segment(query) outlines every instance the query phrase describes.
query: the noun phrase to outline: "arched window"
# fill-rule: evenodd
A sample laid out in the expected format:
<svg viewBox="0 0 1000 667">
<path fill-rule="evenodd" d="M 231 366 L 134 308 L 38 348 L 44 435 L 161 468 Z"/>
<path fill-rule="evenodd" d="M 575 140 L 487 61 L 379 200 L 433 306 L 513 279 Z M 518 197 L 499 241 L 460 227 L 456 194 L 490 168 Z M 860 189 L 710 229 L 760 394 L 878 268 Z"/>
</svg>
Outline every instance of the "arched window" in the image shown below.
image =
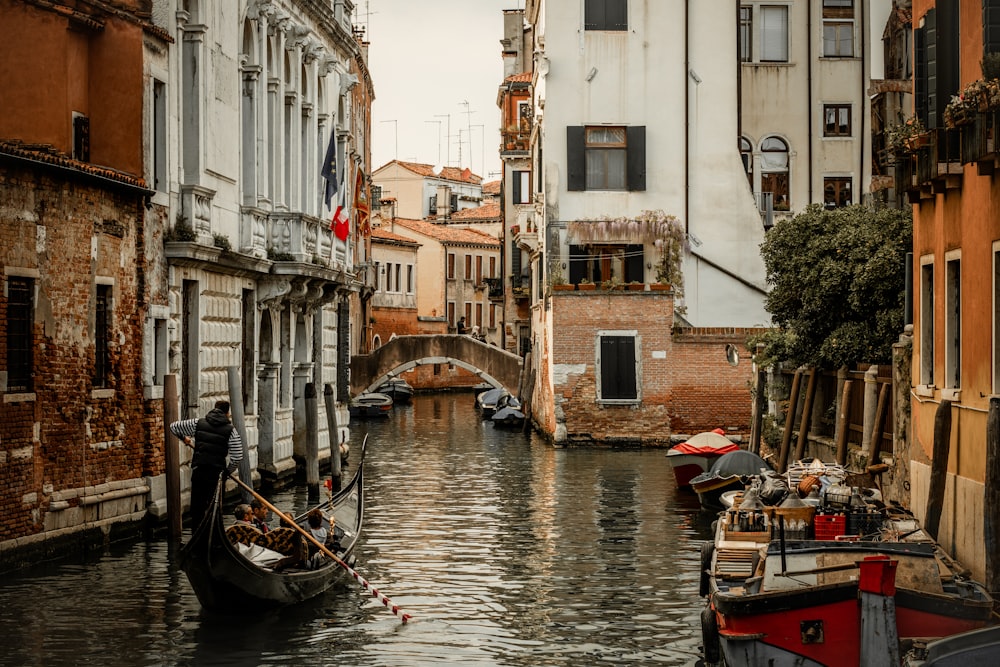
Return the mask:
<svg viewBox="0 0 1000 667">
<path fill-rule="evenodd" d="M 739 142 L 739 149 L 745 171 L 752 188 L 753 184 L 753 151 L 751 142 L 746 137 L 740 137 Z"/>
<path fill-rule="evenodd" d="M 761 192 L 773 192 L 774 210 L 789 210 L 789 151 L 787 143 L 781 138 L 774 136 L 768 136 L 761 142 Z"/>
</svg>

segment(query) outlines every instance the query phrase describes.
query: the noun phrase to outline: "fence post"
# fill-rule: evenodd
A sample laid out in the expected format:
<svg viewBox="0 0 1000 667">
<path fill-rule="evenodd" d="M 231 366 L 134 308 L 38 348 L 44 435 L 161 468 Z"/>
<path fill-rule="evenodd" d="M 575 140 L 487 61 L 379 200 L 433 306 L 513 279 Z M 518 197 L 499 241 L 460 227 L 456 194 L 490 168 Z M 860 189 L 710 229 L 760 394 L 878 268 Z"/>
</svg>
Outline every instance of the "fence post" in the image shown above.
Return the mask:
<svg viewBox="0 0 1000 667">
<path fill-rule="evenodd" d="M 870 441 L 865 464 L 866 468 L 875 464 L 880 460 L 880 456 L 884 421 L 888 407 L 889 389 L 889 383 L 882 383 L 878 393 L 878 399 Z"/>
<path fill-rule="evenodd" d="M 861 447 L 863 453 L 870 451 L 871 446 L 872 430 L 874 425 L 878 387 L 877 383 L 878 373 L 878 366 L 874 365 L 869 367 L 864 376 L 864 397 L 862 437 Z"/>
<path fill-rule="evenodd" d="M 794 418 L 796 413 L 802 372 L 804 369 L 800 368 L 796 370 L 794 375 L 786 412 L 785 427 L 778 463 L 776 471 L 782 473 L 786 471 L 790 450 Z"/>
<path fill-rule="evenodd" d="M 818 370 L 814 367 L 808 370 L 808 380 L 800 424 L 799 435 L 795 453 L 795 460 L 801 460 L 805 455 L 805 450 L 810 427 L 810 422 L 812 415 L 812 407 L 816 390 Z"/>
<path fill-rule="evenodd" d="M 853 387 L 853 380 L 848 379 L 843 382 L 843 388 L 839 404 L 838 416 L 835 434 L 837 464 L 842 466 L 846 465 L 849 422 L 848 418 Z"/>
</svg>

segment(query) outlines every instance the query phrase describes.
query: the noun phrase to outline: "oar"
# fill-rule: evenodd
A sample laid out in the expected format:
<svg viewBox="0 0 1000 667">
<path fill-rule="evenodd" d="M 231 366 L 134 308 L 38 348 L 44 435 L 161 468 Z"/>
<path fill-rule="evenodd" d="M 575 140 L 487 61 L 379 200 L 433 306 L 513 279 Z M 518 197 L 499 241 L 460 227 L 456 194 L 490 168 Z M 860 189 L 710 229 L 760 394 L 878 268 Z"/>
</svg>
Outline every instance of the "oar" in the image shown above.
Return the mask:
<svg viewBox="0 0 1000 667">
<path fill-rule="evenodd" d="M 358 581 L 363 588 L 368 591 L 405 624 L 411 620 L 412 616 L 404 612 L 386 596 L 376 589 L 363 577 L 324 545 L 317 540 L 307 531 L 292 520 L 291 526 L 329 557 L 349 572 L 354 579 Z M 248 491 L 279 517 L 285 515 L 240 479 L 229 475 L 231 479 L 244 489 Z"/>
</svg>

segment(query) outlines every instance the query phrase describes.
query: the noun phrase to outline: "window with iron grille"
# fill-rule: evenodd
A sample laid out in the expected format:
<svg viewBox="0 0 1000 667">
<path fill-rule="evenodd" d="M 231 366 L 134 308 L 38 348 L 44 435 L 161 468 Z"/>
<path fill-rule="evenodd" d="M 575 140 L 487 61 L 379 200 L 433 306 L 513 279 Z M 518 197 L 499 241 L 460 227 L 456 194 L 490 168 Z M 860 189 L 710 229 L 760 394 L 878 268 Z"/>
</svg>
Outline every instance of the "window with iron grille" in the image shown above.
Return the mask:
<svg viewBox="0 0 1000 667">
<path fill-rule="evenodd" d="M 34 324 L 34 279 L 10 275 L 7 280 L 6 352 L 7 356 L 7 391 L 14 393 L 32 392 L 34 388 L 33 382 L 34 372 L 33 364 L 34 358 L 33 336 Z"/>
<path fill-rule="evenodd" d="M 111 332 L 111 292 L 112 286 L 99 284 L 96 288 L 94 341 L 95 339 L 95 361 L 93 383 L 94 388 L 105 388 L 109 386 L 110 372 L 110 365 L 109 344 Z"/>
</svg>

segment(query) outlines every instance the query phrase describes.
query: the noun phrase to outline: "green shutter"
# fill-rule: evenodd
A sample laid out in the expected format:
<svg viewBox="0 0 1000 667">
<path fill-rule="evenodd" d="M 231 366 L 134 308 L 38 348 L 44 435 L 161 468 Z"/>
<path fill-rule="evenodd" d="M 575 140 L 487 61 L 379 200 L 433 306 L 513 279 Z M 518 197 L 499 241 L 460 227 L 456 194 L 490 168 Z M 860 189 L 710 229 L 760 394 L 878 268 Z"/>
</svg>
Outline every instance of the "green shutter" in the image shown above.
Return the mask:
<svg viewBox="0 0 1000 667">
<path fill-rule="evenodd" d="M 585 137 L 585 128 L 581 126 L 567 126 L 567 187 L 569 191 L 584 191 L 586 187 Z"/>
</svg>

